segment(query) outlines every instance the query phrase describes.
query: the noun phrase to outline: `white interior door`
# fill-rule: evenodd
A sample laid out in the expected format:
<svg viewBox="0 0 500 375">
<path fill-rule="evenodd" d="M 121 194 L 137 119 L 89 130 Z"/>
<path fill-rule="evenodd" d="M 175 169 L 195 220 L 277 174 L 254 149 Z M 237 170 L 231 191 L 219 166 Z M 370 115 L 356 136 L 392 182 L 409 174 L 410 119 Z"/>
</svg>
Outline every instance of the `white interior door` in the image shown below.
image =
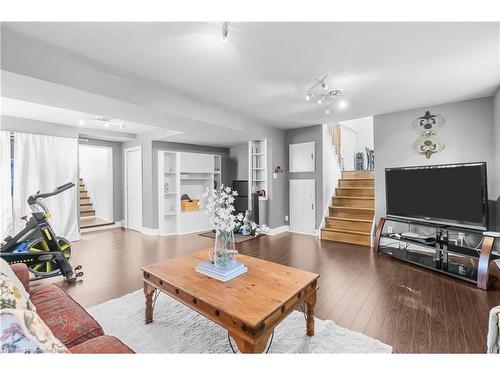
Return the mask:
<svg viewBox="0 0 500 375">
<path fill-rule="evenodd" d="M 139 148 L 125 149 L 125 161 L 126 163 L 125 168 L 126 180 L 125 191 L 126 213 L 125 219 L 127 228 L 135 230 L 140 232 L 142 228 L 142 164 L 141 149 Z"/>
<path fill-rule="evenodd" d="M 315 211 L 316 213 L 315 204 L 315 180 L 309 179 L 304 179 L 302 180 L 290 180 L 290 231 L 295 232 L 313 234 L 315 233 Z"/>
</svg>

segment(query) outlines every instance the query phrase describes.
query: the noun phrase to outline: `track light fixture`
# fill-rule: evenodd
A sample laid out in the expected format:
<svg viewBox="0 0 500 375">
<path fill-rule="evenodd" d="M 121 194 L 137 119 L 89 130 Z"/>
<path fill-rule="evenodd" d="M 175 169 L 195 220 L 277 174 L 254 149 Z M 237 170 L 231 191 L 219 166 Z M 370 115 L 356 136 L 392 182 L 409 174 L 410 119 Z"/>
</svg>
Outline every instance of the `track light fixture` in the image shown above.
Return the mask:
<svg viewBox="0 0 500 375">
<path fill-rule="evenodd" d="M 227 41 L 228 40 L 228 36 L 229 22 L 223 22 L 221 28 L 221 37 L 223 41 Z"/>
<path fill-rule="evenodd" d="M 125 124 L 119 120 L 103 116 L 97 116 L 91 120 L 95 120 L 101 122 L 103 126 L 107 128 L 114 127 L 120 127 L 118 128 L 123 129 L 125 128 Z"/>
<path fill-rule="evenodd" d="M 324 74 L 321 79 L 316 79 L 314 84 L 306 92 L 305 98 L 307 102 L 314 98 L 314 99 L 318 105 L 326 104 L 329 105 L 337 100 L 337 98 L 343 95 L 343 90 L 339 89 L 333 89 L 329 90 L 329 86 L 326 81 L 327 75 L 328 74 Z M 341 100 L 337 106 L 340 110 L 346 108 L 347 104 L 345 100 Z M 327 115 L 332 113 L 331 105 L 324 110 Z M 320 88 L 323 90 L 316 90 Z"/>
</svg>

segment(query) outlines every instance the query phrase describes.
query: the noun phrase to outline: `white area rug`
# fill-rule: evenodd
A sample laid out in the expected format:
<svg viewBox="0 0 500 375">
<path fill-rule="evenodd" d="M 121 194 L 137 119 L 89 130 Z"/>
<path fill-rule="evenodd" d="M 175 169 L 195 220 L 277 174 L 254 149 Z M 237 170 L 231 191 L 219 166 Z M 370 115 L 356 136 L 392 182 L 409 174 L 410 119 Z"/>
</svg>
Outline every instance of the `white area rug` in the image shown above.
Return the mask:
<svg viewBox="0 0 500 375">
<path fill-rule="evenodd" d="M 155 306 L 153 324 L 144 324 L 145 299 L 142 290 L 138 291 L 87 309 L 103 327 L 106 334 L 117 337 L 138 353 L 232 353 L 227 340 L 227 331 L 211 321 L 164 294 L 160 293 Z M 392 353 L 392 347 L 365 335 L 338 326 L 332 321 L 315 319 L 315 335 L 311 337 L 306 336 L 304 315 L 300 312 L 294 311 L 276 327 L 273 341 L 269 353 Z"/>
</svg>

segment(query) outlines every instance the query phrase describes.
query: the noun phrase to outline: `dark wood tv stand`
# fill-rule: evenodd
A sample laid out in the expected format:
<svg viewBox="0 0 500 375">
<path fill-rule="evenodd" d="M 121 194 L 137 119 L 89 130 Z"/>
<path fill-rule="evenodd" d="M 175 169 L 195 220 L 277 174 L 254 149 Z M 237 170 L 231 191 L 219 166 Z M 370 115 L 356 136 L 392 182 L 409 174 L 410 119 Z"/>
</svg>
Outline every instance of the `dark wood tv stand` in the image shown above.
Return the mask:
<svg viewBox="0 0 500 375">
<path fill-rule="evenodd" d="M 474 283 L 483 290 L 487 290 L 488 286 L 490 261 L 500 258 L 497 254 L 492 254 L 493 245 L 496 237 L 483 235 L 482 231 L 457 227 L 449 225 L 435 224 L 407 219 L 388 217 L 382 217 L 377 226 L 375 239 L 372 250 L 375 255 L 381 252 L 389 254 L 399 259 L 433 270 Z M 426 227 L 434 230 L 437 235 L 445 233 L 445 237 L 436 235 L 436 241 L 425 243 L 419 240 L 398 237 L 400 233 L 390 233 L 383 230 L 388 222 L 393 222 L 400 226 L 405 225 L 419 227 Z M 450 237 L 450 232 L 462 232 L 481 239 L 479 251 L 479 244 L 475 247 L 454 244 Z M 454 257 L 469 260 L 467 265 L 453 262 L 450 258 Z"/>
</svg>

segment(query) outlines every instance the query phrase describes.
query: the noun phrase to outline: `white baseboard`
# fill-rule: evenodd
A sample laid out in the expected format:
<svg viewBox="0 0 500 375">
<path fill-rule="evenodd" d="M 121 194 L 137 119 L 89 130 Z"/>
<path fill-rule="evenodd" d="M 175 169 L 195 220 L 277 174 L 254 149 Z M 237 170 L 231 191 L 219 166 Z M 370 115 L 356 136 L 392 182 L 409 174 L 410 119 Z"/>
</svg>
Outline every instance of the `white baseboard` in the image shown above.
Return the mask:
<svg viewBox="0 0 500 375">
<path fill-rule="evenodd" d="M 319 236 L 319 231 L 317 230 L 315 230 L 315 233 L 307 233 L 295 231 L 291 231 L 289 230 L 290 233 L 292 233 L 306 235 L 317 237 Z"/>
<path fill-rule="evenodd" d="M 82 228 L 80 229 L 80 233 L 86 233 L 104 230 L 114 229 L 115 228 L 119 228 L 123 227 L 123 225 L 122 221 L 118 221 L 111 225 L 106 225 L 94 227 L 86 228 Z"/>
<path fill-rule="evenodd" d="M 143 227 L 142 226 L 141 233 L 151 236 L 155 236 L 159 235 L 159 228 L 154 228 L 156 229 L 151 228 Z"/>
<path fill-rule="evenodd" d="M 204 233 L 212 230 L 214 228 L 207 228 L 205 229 L 200 230 L 185 232 L 181 232 L 175 234 L 181 235 L 194 234 Z"/>
<path fill-rule="evenodd" d="M 266 234 L 272 236 L 277 235 L 282 233 L 287 232 L 289 231 L 289 227 L 288 225 L 284 225 L 279 227 L 273 228 L 271 228 L 269 232 Z"/>
</svg>

